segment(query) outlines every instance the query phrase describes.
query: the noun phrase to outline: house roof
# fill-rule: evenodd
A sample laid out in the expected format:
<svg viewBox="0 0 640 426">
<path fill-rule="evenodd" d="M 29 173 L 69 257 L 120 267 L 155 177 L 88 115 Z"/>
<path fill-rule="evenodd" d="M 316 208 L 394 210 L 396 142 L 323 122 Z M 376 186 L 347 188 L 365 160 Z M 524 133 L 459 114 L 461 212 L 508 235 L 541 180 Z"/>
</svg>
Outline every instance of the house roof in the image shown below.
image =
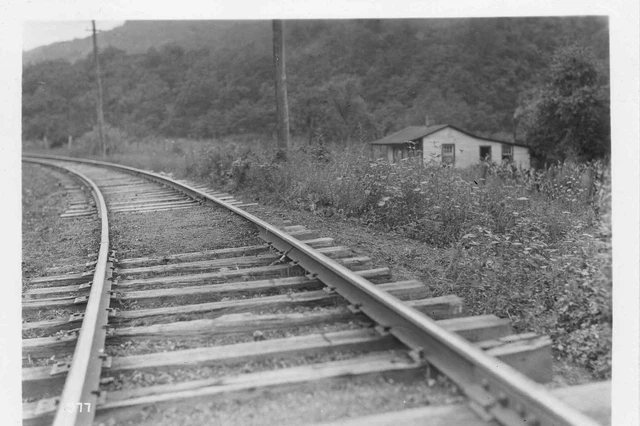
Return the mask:
<svg viewBox="0 0 640 426">
<path fill-rule="evenodd" d="M 505 141 L 478 136 L 454 126 L 447 124 L 439 124 L 441 125 L 421 126 L 410 126 L 370 143 L 372 145 L 387 145 L 402 144 L 413 141 L 437 132 L 448 127 L 474 138 L 481 140 L 526 147 L 529 148 L 529 146 L 523 144 Z"/>
<path fill-rule="evenodd" d="M 447 127 L 449 125 L 443 124 L 445 125 L 419 126 L 410 126 L 389 135 L 381 139 L 372 142 L 370 143 L 376 145 L 397 144 L 401 144 L 418 139 Z"/>
</svg>

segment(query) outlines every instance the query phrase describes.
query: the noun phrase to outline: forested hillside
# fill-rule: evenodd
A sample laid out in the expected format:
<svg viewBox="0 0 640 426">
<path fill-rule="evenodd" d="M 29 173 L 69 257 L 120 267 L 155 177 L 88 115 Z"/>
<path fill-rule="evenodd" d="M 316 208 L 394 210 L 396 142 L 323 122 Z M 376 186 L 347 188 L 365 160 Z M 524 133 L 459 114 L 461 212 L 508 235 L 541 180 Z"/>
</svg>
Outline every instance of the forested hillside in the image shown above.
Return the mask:
<svg viewBox="0 0 640 426">
<path fill-rule="evenodd" d="M 408 125 L 423 124 L 427 114 L 431 122 L 450 123 L 483 135 L 513 139 L 514 113 L 522 96 L 545 80 L 554 51 L 564 46 L 577 44 L 588 48 L 597 64 L 600 79 L 608 83 L 608 25 L 605 18 L 590 17 L 584 18 L 519 18 L 410 20 L 286 21 L 287 75 L 292 135 L 309 140 L 369 141 Z M 170 137 L 207 138 L 251 133 L 272 136 L 275 112 L 270 21 L 223 22 L 219 21 L 134 21 L 100 35 L 101 52 L 106 122 L 136 136 L 162 135 Z M 23 77 L 23 138 L 48 140 L 61 144 L 69 135 L 77 137 L 90 130 L 95 124 L 95 79 L 89 38 L 40 48 L 28 57 L 62 57 L 25 66 Z"/>
<path fill-rule="evenodd" d="M 267 37 L 270 33 L 270 21 L 212 21 L 170 21 L 126 21 L 124 25 L 111 30 L 99 32 L 100 41 L 101 45 L 114 47 L 130 53 L 145 53 L 150 47 L 160 47 L 169 43 L 175 43 L 186 49 L 196 49 L 204 47 L 214 50 L 223 47 L 238 47 L 250 40 L 263 40 L 268 43 Z M 23 64 L 27 65 L 48 60 L 64 59 L 73 62 L 83 58 L 92 53 L 92 41 L 89 32 L 90 24 L 87 20 L 87 37 L 64 42 L 59 42 L 25 51 L 23 57 Z"/>
</svg>

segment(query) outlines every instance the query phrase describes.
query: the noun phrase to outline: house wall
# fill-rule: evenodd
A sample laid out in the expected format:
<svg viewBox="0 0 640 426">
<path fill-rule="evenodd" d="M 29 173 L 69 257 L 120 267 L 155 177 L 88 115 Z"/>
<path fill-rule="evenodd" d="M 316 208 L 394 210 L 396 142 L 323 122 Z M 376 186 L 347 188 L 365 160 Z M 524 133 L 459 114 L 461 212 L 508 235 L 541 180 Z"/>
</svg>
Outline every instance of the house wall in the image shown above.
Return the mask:
<svg viewBox="0 0 640 426">
<path fill-rule="evenodd" d="M 486 141 L 469 136 L 452 128 L 445 128 L 423 138 L 423 154 L 425 163 L 432 162 L 441 163 L 442 144 L 455 144 L 455 160 L 454 167 L 459 168 L 464 168 L 477 164 L 480 160 L 480 146 L 491 146 L 491 160 L 498 163 L 502 162 L 502 143 Z M 515 163 L 525 168 L 530 168 L 530 159 L 528 148 L 519 146 L 512 145 L 513 149 L 513 159 Z"/>
<path fill-rule="evenodd" d="M 525 147 L 519 146 L 514 146 L 514 163 L 519 164 L 524 168 L 530 168 L 531 166 L 530 164 L 531 162 L 529 149 Z"/>
</svg>

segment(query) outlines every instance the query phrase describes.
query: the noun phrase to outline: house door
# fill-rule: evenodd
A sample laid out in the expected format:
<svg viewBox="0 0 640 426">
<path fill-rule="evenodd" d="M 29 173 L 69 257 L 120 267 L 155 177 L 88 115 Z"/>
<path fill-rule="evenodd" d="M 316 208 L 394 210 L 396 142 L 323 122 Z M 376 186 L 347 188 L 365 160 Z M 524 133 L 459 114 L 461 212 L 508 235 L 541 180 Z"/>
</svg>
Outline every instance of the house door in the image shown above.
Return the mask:
<svg viewBox="0 0 640 426">
<path fill-rule="evenodd" d="M 480 146 L 480 160 L 492 161 L 491 160 L 491 146 Z"/>
<path fill-rule="evenodd" d="M 403 150 L 402 146 L 394 146 L 393 149 L 393 161 L 394 163 L 398 163 L 403 157 Z"/>
</svg>

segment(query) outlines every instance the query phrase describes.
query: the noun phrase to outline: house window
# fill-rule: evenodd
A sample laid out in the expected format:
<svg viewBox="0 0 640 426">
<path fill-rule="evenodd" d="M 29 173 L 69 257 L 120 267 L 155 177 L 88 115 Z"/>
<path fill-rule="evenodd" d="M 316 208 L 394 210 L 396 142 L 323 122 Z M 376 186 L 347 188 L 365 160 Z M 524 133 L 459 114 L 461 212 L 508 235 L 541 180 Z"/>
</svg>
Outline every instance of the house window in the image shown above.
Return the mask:
<svg viewBox="0 0 640 426">
<path fill-rule="evenodd" d="M 480 146 L 480 160 L 485 161 L 491 161 L 491 146 Z"/>
<path fill-rule="evenodd" d="M 455 144 L 443 144 L 441 145 L 442 149 L 442 162 L 443 164 L 447 164 L 454 165 L 455 161 Z"/>
<path fill-rule="evenodd" d="M 513 160 L 513 146 L 511 145 L 503 144 L 502 147 L 502 160 L 505 161 L 512 162 Z"/>
</svg>

